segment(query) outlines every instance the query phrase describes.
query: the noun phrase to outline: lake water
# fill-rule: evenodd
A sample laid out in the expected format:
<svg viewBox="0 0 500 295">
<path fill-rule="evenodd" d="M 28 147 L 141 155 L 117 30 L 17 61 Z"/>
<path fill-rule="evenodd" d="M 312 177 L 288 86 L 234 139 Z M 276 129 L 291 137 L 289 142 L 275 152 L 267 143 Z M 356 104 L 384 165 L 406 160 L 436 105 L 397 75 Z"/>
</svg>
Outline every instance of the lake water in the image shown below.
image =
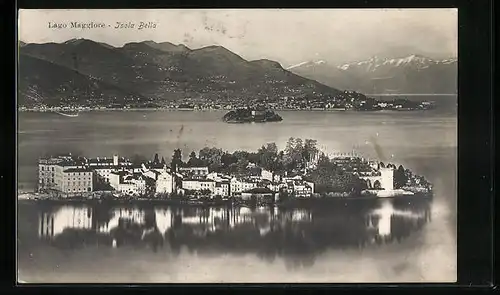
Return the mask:
<svg viewBox="0 0 500 295">
<path fill-rule="evenodd" d="M 283 122 L 263 124 L 225 124 L 220 119 L 225 112 L 157 111 L 107 111 L 85 112 L 74 118 L 65 117 L 52 113 L 20 113 L 18 117 L 18 185 L 21 190 L 30 190 L 36 186 L 38 157 L 48 153 L 65 152 L 80 153 L 88 157 L 139 154 L 151 157 L 157 153 L 168 161 L 174 148 L 181 148 L 186 156 L 193 150 L 197 151 L 206 146 L 216 146 L 228 150 L 255 150 L 266 142 L 276 142 L 282 149 L 289 137 L 317 139 L 320 147 L 331 152 L 349 152 L 354 149 L 366 157 L 401 164 L 434 183 L 435 195 L 432 203 L 414 200 L 345 203 L 341 202 L 320 208 L 188 208 L 137 206 L 128 208 L 93 206 L 51 206 L 22 202 L 18 203 L 18 261 L 19 279 L 29 282 L 451 282 L 456 280 L 456 184 L 457 130 L 456 104 L 448 102 L 448 107 L 426 112 L 340 112 L 280 111 Z M 147 228 L 157 228 L 151 234 Z M 117 224 L 120 215 L 123 223 Z"/>
</svg>

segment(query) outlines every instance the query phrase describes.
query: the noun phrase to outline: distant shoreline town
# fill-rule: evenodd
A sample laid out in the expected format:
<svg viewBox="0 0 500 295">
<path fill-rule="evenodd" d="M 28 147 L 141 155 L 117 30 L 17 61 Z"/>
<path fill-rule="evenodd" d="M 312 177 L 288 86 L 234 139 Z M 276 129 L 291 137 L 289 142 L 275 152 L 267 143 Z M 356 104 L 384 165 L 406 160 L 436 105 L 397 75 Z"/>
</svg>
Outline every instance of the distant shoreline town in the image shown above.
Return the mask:
<svg viewBox="0 0 500 295">
<path fill-rule="evenodd" d="M 432 195 L 432 185 L 422 176 L 415 175 L 408 169 L 394 164 L 368 160 L 353 154 L 327 155 L 316 147 L 316 141 L 310 139 L 290 138 L 285 149 L 280 152 L 275 143 L 266 143 L 257 152 L 237 151 L 230 153 L 214 147 L 205 147 L 197 153 L 191 152 L 187 161 L 183 160 L 182 150 L 176 148 L 169 162 L 157 154 L 150 160 L 136 155 L 132 160 L 120 156 L 88 158 L 71 154 L 39 158 L 38 166 L 38 187 L 36 193 L 20 195 L 18 199 L 61 200 L 164 200 L 186 202 L 222 202 L 281 203 L 292 200 L 301 199 L 375 197 L 394 197 L 408 195 Z"/>
<path fill-rule="evenodd" d="M 434 108 L 434 103 L 429 101 L 414 101 L 403 98 L 395 98 L 388 100 L 377 100 L 371 97 L 367 97 L 359 93 L 346 91 L 344 100 L 330 101 L 327 98 L 318 100 L 311 100 L 295 98 L 286 98 L 279 99 L 275 102 L 271 102 L 255 101 L 252 107 L 263 108 L 271 110 L 298 110 L 331 111 L 379 111 L 383 110 L 404 111 L 429 110 Z M 17 110 L 22 111 L 42 112 L 68 110 L 80 111 L 99 110 L 136 110 L 140 109 L 167 110 L 233 110 L 248 108 L 250 104 L 243 102 L 236 103 L 218 102 L 202 102 L 188 99 L 180 102 L 172 102 L 166 105 L 158 105 L 154 104 L 138 105 L 129 104 L 123 105 L 89 106 L 70 105 L 68 106 L 49 106 L 43 105 L 30 107 L 20 106 Z"/>
<path fill-rule="evenodd" d="M 360 63 L 359 75 L 367 77 L 360 80 L 350 70 L 358 67 L 350 63 L 347 71 L 342 67 L 324 68 L 321 73 L 333 72 L 334 76 L 323 77 L 314 75 L 315 67 L 304 64 L 306 72 L 302 73 L 297 66 L 284 68 L 279 62 L 267 59 L 247 60 L 223 46 L 215 45 L 192 49 L 182 44 L 177 45 L 167 42 L 158 43 L 153 41 L 130 42 L 119 47 L 86 39 L 73 39 L 60 43 L 19 43 L 19 75 L 18 100 L 20 109 L 36 111 L 53 108 L 130 109 L 145 108 L 207 110 L 234 110 L 250 106 L 276 110 L 333 110 L 376 111 L 381 110 L 414 111 L 433 109 L 434 105 L 431 101 L 417 101 L 395 93 L 452 93 L 456 90 L 453 84 L 455 61 L 435 61 L 414 55 L 401 59 L 384 60 L 384 64 Z M 362 94 L 378 92 L 395 94 L 391 98 Z M 384 70 L 373 77 L 365 71 L 370 68 Z M 438 79 L 443 79 L 443 83 L 434 83 Z M 446 87 L 434 87 L 445 83 Z"/>
</svg>

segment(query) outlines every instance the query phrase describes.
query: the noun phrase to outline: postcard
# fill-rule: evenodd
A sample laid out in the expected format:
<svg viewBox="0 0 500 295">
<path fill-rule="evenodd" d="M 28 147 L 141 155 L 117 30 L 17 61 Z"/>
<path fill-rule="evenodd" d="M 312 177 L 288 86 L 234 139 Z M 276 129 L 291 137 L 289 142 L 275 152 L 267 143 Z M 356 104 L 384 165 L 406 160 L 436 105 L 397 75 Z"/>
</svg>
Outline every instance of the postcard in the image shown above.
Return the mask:
<svg viewBox="0 0 500 295">
<path fill-rule="evenodd" d="M 18 16 L 17 165 L 18 169 L 17 260 L 19 283 L 405 283 L 456 282 L 457 270 L 457 9 L 228 9 L 20 10 Z"/>
</svg>

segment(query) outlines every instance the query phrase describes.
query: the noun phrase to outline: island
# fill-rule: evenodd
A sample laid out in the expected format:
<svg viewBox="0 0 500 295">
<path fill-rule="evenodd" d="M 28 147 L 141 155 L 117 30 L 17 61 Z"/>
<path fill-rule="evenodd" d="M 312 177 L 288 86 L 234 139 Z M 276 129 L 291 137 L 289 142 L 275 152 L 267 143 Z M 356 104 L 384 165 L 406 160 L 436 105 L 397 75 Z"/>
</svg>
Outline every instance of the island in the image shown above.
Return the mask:
<svg viewBox="0 0 500 295">
<path fill-rule="evenodd" d="M 240 108 L 235 110 L 230 111 L 223 116 L 223 121 L 230 123 L 256 123 L 275 122 L 279 122 L 283 120 L 281 116 L 271 110 L 262 109 L 244 108 Z"/>
<path fill-rule="evenodd" d="M 180 148 L 175 150 L 169 162 L 157 154 L 149 160 L 140 156 L 130 159 L 116 155 L 109 157 L 89 158 L 79 155 L 61 155 L 39 158 L 38 169 L 39 176 L 37 192 L 19 194 L 17 198 L 59 201 L 113 201 L 126 202 L 145 201 L 149 203 L 156 202 L 170 202 L 188 204 L 236 203 L 265 204 L 279 204 L 299 202 L 320 202 L 342 198 L 374 198 L 423 197 L 432 196 L 432 184 L 422 176 L 416 175 L 401 165 L 376 161 L 352 154 L 328 154 L 318 149 L 316 140 L 311 139 L 289 138 L 285 149 L 280 151 L 275 143 L 267 143 L 255 152 L 241 151 L 228 152 L 216 147 L 205 147 L 197 153 L 193 151 L 186 157 Z"/>
</svg>

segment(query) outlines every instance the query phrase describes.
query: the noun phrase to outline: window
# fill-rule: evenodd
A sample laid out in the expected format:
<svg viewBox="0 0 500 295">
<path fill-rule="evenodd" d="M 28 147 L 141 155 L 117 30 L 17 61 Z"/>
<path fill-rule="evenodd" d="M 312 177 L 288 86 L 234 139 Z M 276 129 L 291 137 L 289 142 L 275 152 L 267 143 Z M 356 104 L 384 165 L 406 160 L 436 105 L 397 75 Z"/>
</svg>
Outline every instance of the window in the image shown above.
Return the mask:
<svg viewBox="0 0 500 295">
<path fill-rule="evenodd" d="M 42 165 L 41 170 L 44 171 L 44 167 Z"/>
<path fill-rule="evenodd" d="M 52 167 L 52 171 L 54 171 L 54 167 Z"/>
</svg>

